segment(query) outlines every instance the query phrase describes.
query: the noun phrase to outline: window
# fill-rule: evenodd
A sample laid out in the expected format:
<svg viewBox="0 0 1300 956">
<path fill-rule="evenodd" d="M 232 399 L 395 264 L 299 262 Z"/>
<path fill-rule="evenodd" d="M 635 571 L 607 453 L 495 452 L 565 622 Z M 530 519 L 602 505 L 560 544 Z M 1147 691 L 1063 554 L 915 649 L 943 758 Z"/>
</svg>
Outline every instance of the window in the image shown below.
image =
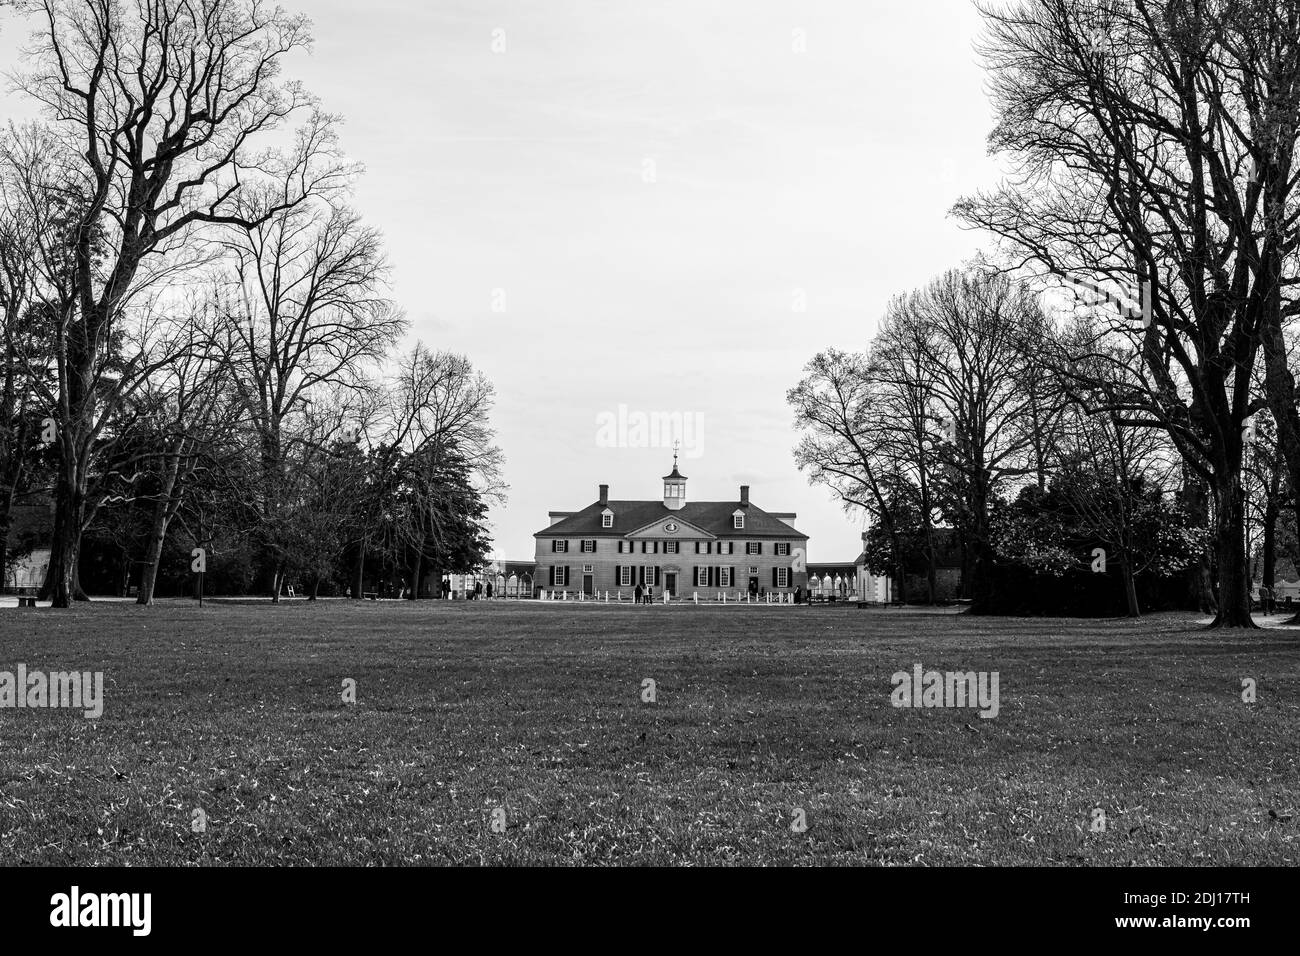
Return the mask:
<svg viewBox="0 0 1300 956">
<path fill-rule="evenodd" d="M 611 528 L 613 523 L 613 515 L 607 513 L 602 515 L 602 528 Z"/>
<path fill-rule="evenodd" d="M 695 566 L 694 571 L 694 586 L 699 587 L 726 587 L 730 585 L 730 568 L 726 568 L 711 566 Z"/>
<path fill-rule="evenodd" d="M 593 539 L 583 539 L 581 542 L 581 551 L 584 553 L 592 553 L 596 552 L 596 541 Z"/>
<path fill-rule="evenodd" d="M 583 573 L 586 574 L 594 573 L 594 566 L 590 564 L 585 564 L 587 565 L 583 565 Z"/>
<path fill-rule="evenodd" d="M 718 542 L 718 554 L 732 554 L 734 551 L 734 542 L 728 542 Z"/>
<path fill-rule="evenodd" d="M 776 586 L 781 588 L 788 587 L 789 583 L 788 579 L 789 569 L 782 567 L 776 569 Z"/>
<path fill-rule="evenodd" d="M 552 540 L 552 551 L 555 553 L 567 553 L 569 542 L 566 540 L 557 540 Z"/>
<path fill-rule="evenodd" d="M 568 566 L 553 566 L 551 570 L 551 585 L 557 587 L 564 587 L 568 586 Z"/>
<path fill-rule="evenodd" d="M 761 544 L 760 542 L 746 542 L 746 553 L 753 555 L 762 554 Z"/>
<path fill-rule="evenodd" d="M 744 529 L 744 515 L 733 515 L 733 529 Z"/>
<path fill-rule="evenodd" d="M 669 554 L 675 554 L 679 553 L 679 542 L 673 541 L 664 542 L 664 553 Z"/>
<path fill-rule="evenodd" d="M 757 575 L 759 570 L 757 566 L 749 566 L 749 574 L 752 576 Z"/>
<path fill-rule="evenodd" d="M 790 553 L 790 544 L 787 542 L 779 542 L 775 544 L 775 554 L 779 556 L 788 556 Z"/>
<path fill-rule="evenodd" d="M 623 566 L 619 568 L 619 580 L 618 582 L 620 586 L 632 586 L 632 566 Z"/>
</svg>

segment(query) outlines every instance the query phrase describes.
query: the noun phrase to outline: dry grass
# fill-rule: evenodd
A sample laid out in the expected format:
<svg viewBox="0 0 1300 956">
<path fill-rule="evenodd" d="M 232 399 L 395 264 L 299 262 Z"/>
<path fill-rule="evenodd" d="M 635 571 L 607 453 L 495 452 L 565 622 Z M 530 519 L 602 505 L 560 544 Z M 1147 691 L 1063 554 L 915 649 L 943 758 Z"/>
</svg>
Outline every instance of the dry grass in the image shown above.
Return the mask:
<svg viewBox="0 0 1300 956">
<path fill-rule="evenodd" d="M 1300 862 L 1297 829 L 1300 634 L 1276 630 L 1240 635 L 1199 631 L 1186 616 L 1140 622 L 987 619 L 845 608 L 648 608 L 496 603 L 331 603 L 96 605 L 65 611 L 0 609 L 0 669 L 104 670 L 106 711 L 98 722 L 64 711 L 0 710 L 0 862 L 14 864 L 830 863 L 1007 864 L 1293 864 Z M 890 707 L 890 675 L 918 663 L 940 670 L 998 671 L 1001 716 L 980 720 L 974 710 L 903 710 Z M 1258 703 L 1241 702 L 1243 677 L 1258 681 Z M 357 681 L 357 704 L 340 700 L 345 677 Z M 640 699 L 645 678 L 656 681 L 657 703 Z M 1089 829 L 1097 808 L 1106 812 L 1106 832 Z M 806 813 L 807 832 L 791 830 L 796 808 Z M 196 808 L 206 814 L 206 833 L 191 830 Z M 505 832 L 491 828 L 495 809 L 504 809 Z"/>
</svg>

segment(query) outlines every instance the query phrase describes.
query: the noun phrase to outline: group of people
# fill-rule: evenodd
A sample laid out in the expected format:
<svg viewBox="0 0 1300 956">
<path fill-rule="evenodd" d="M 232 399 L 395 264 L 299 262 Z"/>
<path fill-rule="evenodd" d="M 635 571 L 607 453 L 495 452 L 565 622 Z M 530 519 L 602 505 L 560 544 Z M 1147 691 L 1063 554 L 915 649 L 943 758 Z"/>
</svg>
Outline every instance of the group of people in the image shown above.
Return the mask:
<svg viewBox="0 0 1300 956">
<path fill-rule="evenodd" d="M 639 583 L 635 586 L 635 603 L 640 604 L 644 603 L 649 604 L 653 603 L 653 598 L 654 588 L 651 586 L 645 586 Z"/>
</svg>

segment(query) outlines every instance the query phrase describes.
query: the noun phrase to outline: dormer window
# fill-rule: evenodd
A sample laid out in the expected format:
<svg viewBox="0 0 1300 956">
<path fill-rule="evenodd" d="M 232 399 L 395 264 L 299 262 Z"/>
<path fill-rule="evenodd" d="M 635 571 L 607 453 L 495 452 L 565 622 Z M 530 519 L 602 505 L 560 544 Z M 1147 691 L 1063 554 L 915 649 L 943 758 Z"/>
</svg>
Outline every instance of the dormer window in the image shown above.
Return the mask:
<svg viewBox="0 0 1300 956">
<path fill-rule="evenodd" d="M 733 516 L 733 529 L 743 529 L 745 526 L 744 522 L 745 520 L 743 515 L 738 514 Z"/>
<path fill-rule="evenodd" d="M 602 514 L 602 528 L 612 528 L 613 522 L 613 516 L 612 512 L 607 511 Z"/>
</svg>

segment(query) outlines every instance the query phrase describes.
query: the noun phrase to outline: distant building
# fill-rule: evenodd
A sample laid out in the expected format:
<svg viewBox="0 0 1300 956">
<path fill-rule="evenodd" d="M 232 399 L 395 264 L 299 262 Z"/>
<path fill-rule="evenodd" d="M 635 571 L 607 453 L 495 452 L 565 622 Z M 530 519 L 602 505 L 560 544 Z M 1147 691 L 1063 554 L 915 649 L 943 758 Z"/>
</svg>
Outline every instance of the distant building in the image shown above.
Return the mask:
<svg viewBox="0 0 1300 956">
<path fill-rule="evenodd" d="M 535 591 L 555 589 L 591 593 L 620 590 L 627 593 L 639 584 L 676 597 L 710 591 L 789 592 L 808 583 L 802 561 L 807 553 L 808 537 L 794 528 L 795 514 L 767 512 L 751 502 L 749 485 L 740 486 L 738 500 L 689 502 L 686 491 L 687 478 L 679 472 L 675 455 L 672 473 L 663 477 L 663 497 L 658 500 L 610 499 L 609 486 L 601 483 L 597 500 L 577 512 L 550 511 L 551 525 L 536 533 L 536 566 Z"/>
<path fill-rule="evenodd" d="M 3 561 L 3 585 L 6 590 L 25 588 L 39 588 L 43 585 L 50 559 L 53 522 L 53 502 L 35 502 L 14 505 L 11 510 L 11 523 L 4 550 Z M 15 551 L 22 555 L 11 563 L 7 559 Z"/>
<path fill-rule="evenodd" d="M 452 593 L 456 598 L 464 598 L 468 592 L 472 592 L 476 583 L 483 583 L 485 596 L 487 584 L 493 584 L 493 597 L 531 597 L 534 592 L 535 563 L 530 561 L 491 560 L 474 573 L 447 575 Z"/>
<path fill-rule="evenodd" d="M 893 600 L 893 581 L 890 577 L 872 574 L 867 567 L 865 548 L 854 561 L 824 564 L 820 563 L 808 563 L 808 586 L 813 598 L 887 603 Z M 863 532 L 862 537 L 865 545 L 867 533 Z"/>
</svg>

